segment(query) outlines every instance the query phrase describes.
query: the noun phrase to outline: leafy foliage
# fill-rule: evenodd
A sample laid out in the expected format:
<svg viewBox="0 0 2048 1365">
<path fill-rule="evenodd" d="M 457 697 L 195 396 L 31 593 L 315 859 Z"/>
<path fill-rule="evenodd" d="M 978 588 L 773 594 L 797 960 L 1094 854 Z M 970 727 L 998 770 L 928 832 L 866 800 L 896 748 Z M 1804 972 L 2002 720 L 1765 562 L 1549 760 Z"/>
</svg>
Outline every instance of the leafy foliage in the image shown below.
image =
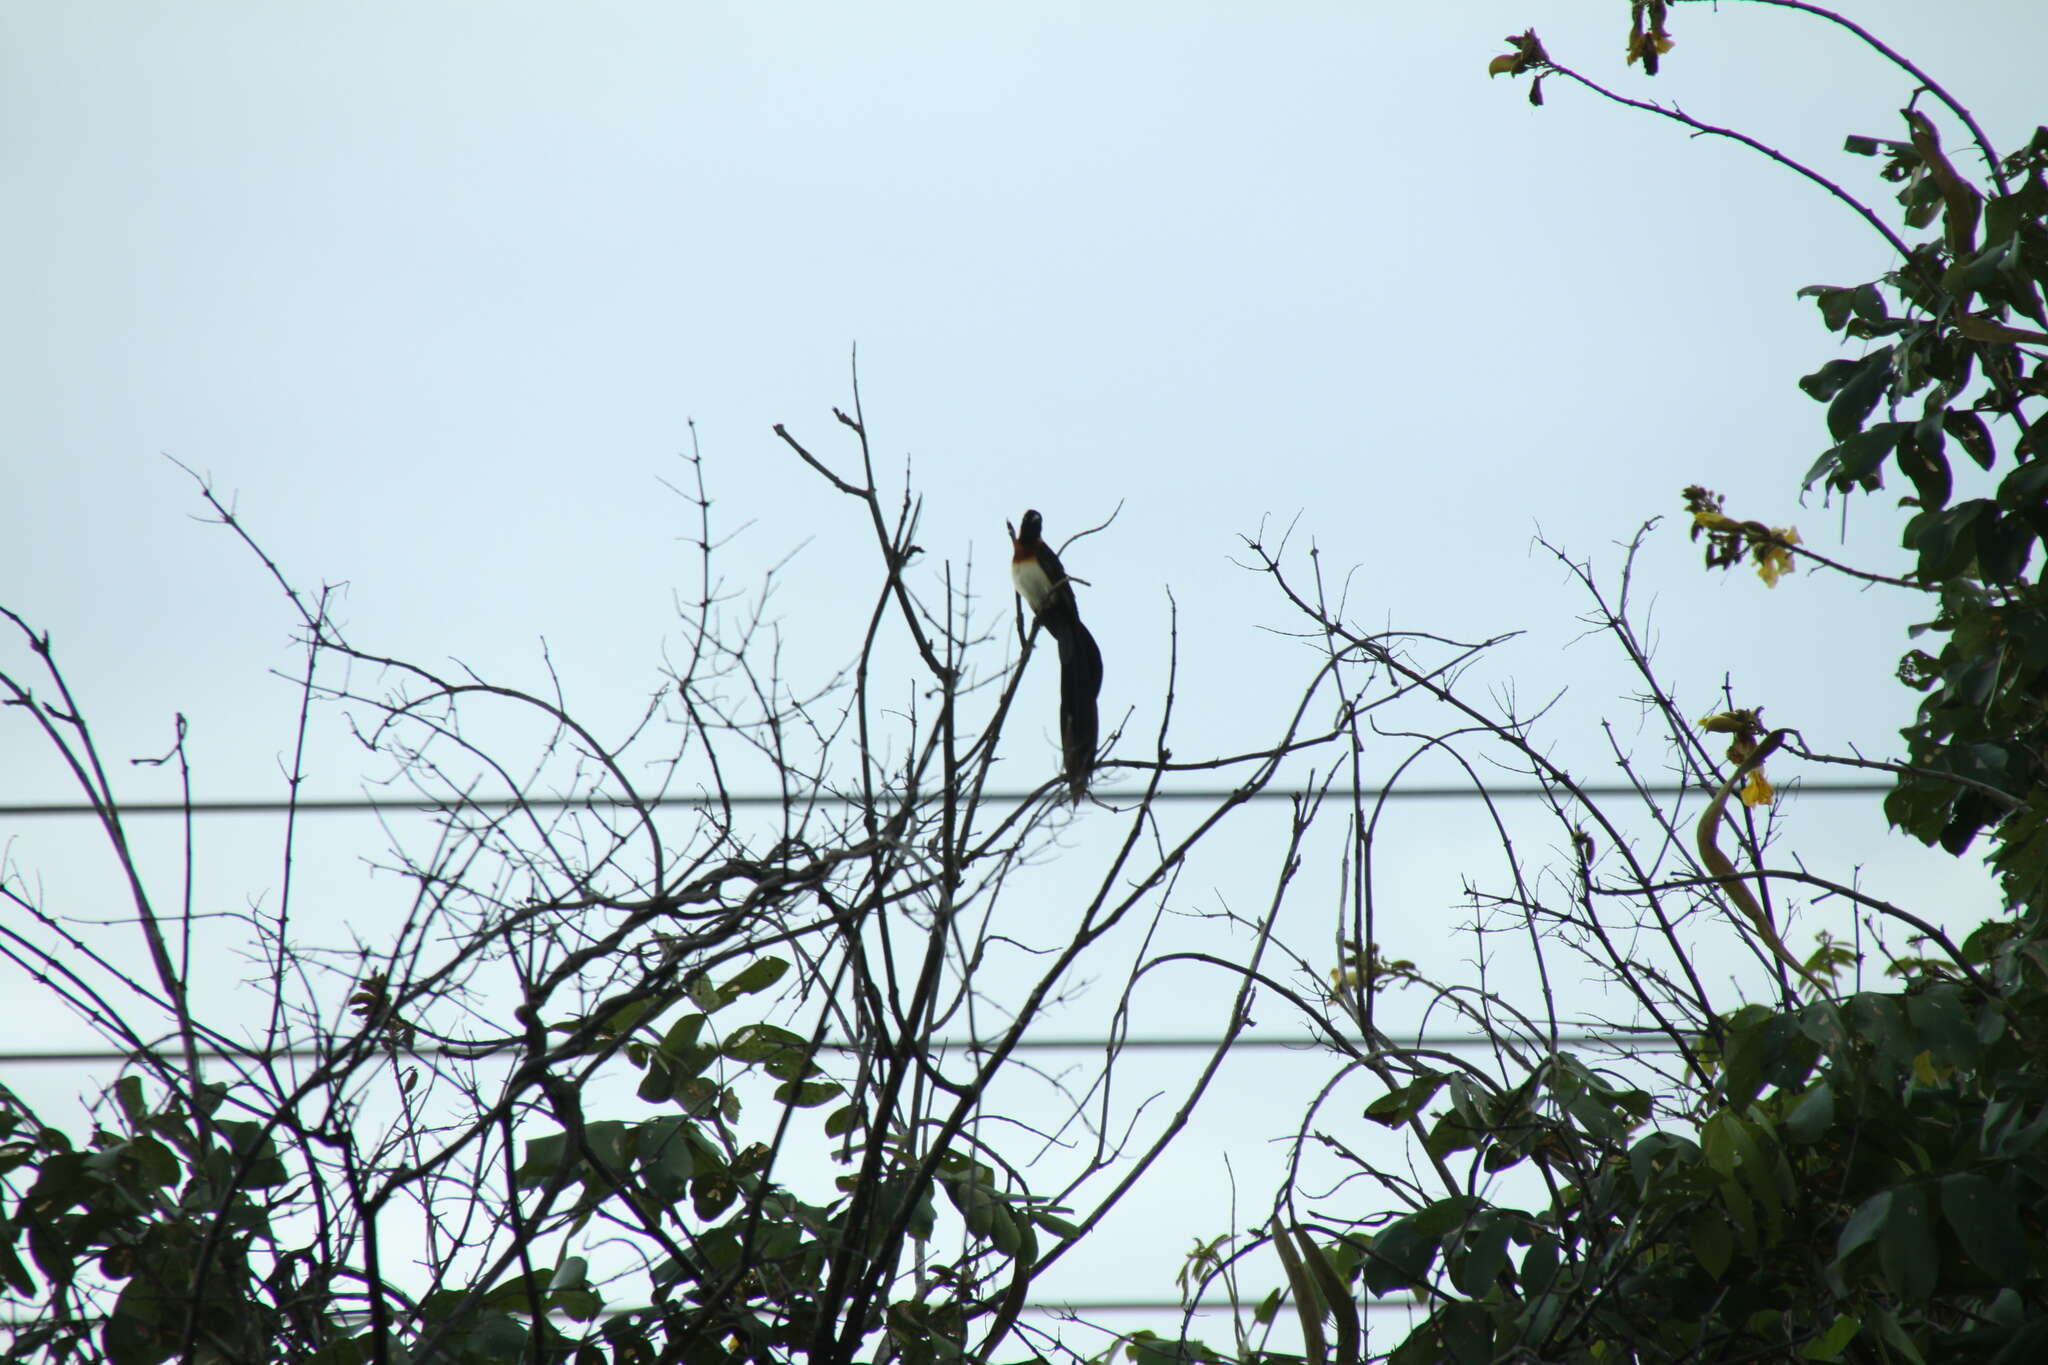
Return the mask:
<svg viewBox="0 0 2048 1365">
<path fill-rule="evenodd" d="M 2048 395 L 2048 342 L 2048 286 L 2048 128 L 2037 129 L 2028 146 L 1990 167 L 1988 185 L 1974 185 L 1951 163 L 1930 116 L 1909 106 L 1903 141 L 1850 138 L 1849 151 L 1885 156 L 1883 177 L 1902 186 L 1898 196 L 1909 228 L 1941 227 L 1880 280 L 1851 287 L 1808 286 L 1829 329 L 1871 346 L 1858 356 L 1833 360 L 1800 381 L 1801 389 L 1826 406 L 1830 444 L 1805 480 L 1844 494 L 1881 489 L 1887 467 L 1911 487 L 1902 544 L 1916 555 L 1915 581 L 1937 593 L 1938 611 L 1924 628 L 1943 639 L 1938 653 L 1909 653 L 1900 677 L 1927 696 L 1906 736 L 1910 766 L 1886 804 L 1893 822 L 1925 841 L 1959 853 L 1989 827 L 2000 842 L 1993 855 L 2013 905 L 2044 910 L 2040 790 L 2048 781 L 2048 600 L 2029 573 L 2048 534 L 2048 407 L 2028 408 Z M 1957 453 L 1998 481 L 1981 496 L 1955 499 Z"/>
<path fill-rule="evenodd" d="M 304 629 L 303 728 L 319 702 L 417 791 L 431 814 L 424 851 L 393 833 L 401 896 L 350 920 L 294 915 L 290 891 L 237 916 L 159 909 L 150 862 L 47 636 L 1 605 L 16 659 L 0 660 L 0 718 L 47 745 L 81 786 L 128 913 L 87 921 L 59 913 L 31 883 L 0 867 L 0 956 L 117 1048 L 125 1073 L 95 1100 L 86 1137 L 0 1086 L 0 1279 L 8 1360 L 450 1365 L 891 1359 L 925 1365 L 982 1357 L 1036 1329 L 1023 1315 L 1033 1278 L 1078 1244 L 1177 1136 L 1215 1072 L 1188 1081 L 1173 1121 L 1103 1116 L 1116 1058 L 1078 1090 L 1015 1081 L 1014 1049 L 1108 934 L 1170 913 L 1173 886 L 1205 839 L 1297 753 L 1343 734 L 1300 735 L 1297 711 L 1246 772 L 1197 829 L 1168 844 L 1138 838 L 1156 818 L 1149 795 L 1105 816 L 1133 823 L 1090 894 L 996 929 L 1010 881 L 1075 813 L 1051 799 L 985 796 L 1034 638 L 980 627 L 951 574 L 922 572 L 914 503 L 887 515 L 860 420 L 838 415 L 859 446 L 852 477 L 783 436 L 876 536 L 873 629 L 824 686 L 792 685 L 761 611 L 721 586 L 700 460 L 694 508 L 701 578 L 683 607 L 684 648 L 622 740 L 600 739 L 560 698 L 365 652 L 262 555 Z M 994 1125 L 984 1097 L 998 1077 L 1036 1108 Z M 489 707 L 540 719 L 538 752 L 517 747 Z M 728 781 L 777 782 L 788 799 L 751 811 Z M 1036 1145 L 1034 1194 L 993 1128 Z M 189 886 L 205 844 L 194 833 L 175 868 Z M 899 708 L 896 671 L 935 705 Z M 200 492 L 225 527 L 250 539 L 203 481 Z M 237 990 L 270 1006 L 252 1026 Z"/>
<path fill-rule="evenodd" d="M 902 1235 L 924 1244 L 934 1235 L 933 1190 L 941 1187 L 997 1259 L 1029 1265 L 1040 1228 L 1059 1238 L 1075 1231 L 1049 1207 L 1014 1196 L 990 1167 L 943 1150 L 929 1155 L 901 1134 L 877 1135 L 887 1171 L 881 1199 L 859 1200 L 860 1176 L 842 1176 L 836 1202 L 809 1205 L 769 1176 L 771 1148 L 738 1138 L 748 1073 L 775 1078 L 778 1103 L 812 1109 L 844 1094 L 817 1069 L 806 1041 L 770 1024 L 744 1024 L 715 1045 L 700 1043 L 710 1014 L 775 983 L 788 963 L 766 956 L 719 987 L 697 980 L 680 999 L 703 1006 L 657 1032 L 651 1008 L 614 1006 L 564 1027 L 599 1048 L 624 1040 L 624 1054 L 646 1074 L 640 1098 L 668 1112 L 640 1120 L 594 1119 L 525 1140 L 513 1185 L 527 1196 L 532 1224 L 626 1220 L 672 1249 L 651 1273 L 654 1303 L 621 1310 L 579 1255 L 468 1287 L 438 1287 L 419 1300 L 403 1329 L 379 1327 L 354 1307 L 361 1297 L 274 1225 L 275 1199 L 296 1165 L 264 1124 L 218 1116 L 233 1089 L 210 1086 L 198 1117 L 131 1074 L 116 1085 L 122 1128 L 94 1130 L 85 1149 L 19 1111 L 0 1109 L 0 1174 L 12 1174 L 19 1193 L 0 1213 L 0 1280 L 14 1295 L 60 1299 L 92 1278 L 121 1286 L 102 1321 L 64 1314 L 23 1328 L 12 1342 L 17 1359 L 88 1354 L 121 1365 L 145 1365 L 185 1357 L 198 1345 L 220 1360 L 267 1360 L 280 1343 L 308 1362 L 361 1362 L 406 1354 L 455 1361 L 546 1359 L 716 1361 L 805 1351 L 818 1330 L 828 1267 L 856 1237 L 879 1254 Z M 909 1359 L 960 1350 L 969 1316 L 936 1312 L 892 1315 L 887 1332 Z M 865 1121 L 845 1108 L 824 1119 L 826 1132 L 850 1133 Z"/>
<path fill-rule="evenodd" d="M 1897 267 L 1865 284 L 1806 286 L 1828 328 L 1861 346 L 1798 380 L 1802 391 L 1824 405 L 1829 443 L 1807 471 L 1804 485 L 1846 495 L 1883 489 L 1887 467 L 1911 489 L 1901 543 L 1916 557 L 1910 583 L 1934 595 L 1938 610 L 1921 629 L 1944 638 L 1940 651 L 1908 653 L 1899 677 L 1927 695 L 1913 724 L 1903 729 L 1909 758 L 1885 807 L 1894 825 L 1957 854 L 1989 830 L 2010 905 L 2037 913 L 2048 907 L 2048 855 L 2041 833 L 2048 809 L 2034 794 L 2048 782 L 2048 601 L 2031 571 L 2048 532 L 2048 198 L 2048 127 L 2037 128 L 2023 148 L 2001 159 L 1968 111 L 1931 78 L 1839 13 L 1796 5 L 1850 32 L 1913 77 L 1920 88 L 1902 112 L 1903 138 L 1849 137 L 1848 152 L 1882 158 L 1908 231 L 1935 229 L 1912 245 L 1846 190 L 1745 133 L 1707 124 L 1674 107 L 1621 96 L 1551 58 L 1533 30 L 1512 36 L 1488 73 L 1530 77 L 1533 103 L 1545 78 L 1565 79 L 1615 103 L 1678 122 L 1702 134 L 1731 139 L 1806 177 L 1852 207 L 1899 252 Z M 1760 554 L 1803 555 L 1793 534 L 1728 517 L 1687 490 L 1696 530 L 1711 531 L 1709 564 L 1732 564 L 1746 540 Z M 1661 2 L 1632 0 L 1628 58 L 1655 75 L 1656 57 L 1671 48 Z M 1957 166 L 1922 98 L 1961 124 L 1985 168 L 1981 184 Z M 1996 482 L 1973 496 L 1958 497 L 1959 456 Z"/>
<path fill-rule="evenodd" d="M 1850 199 L 1900 250 L 1898 267 L 1865 285 L 1809 287 L 1827 327 L 1860 347 L 1798 381 L 1824 409 L 1829 441 L 1804 483 L 1847 497 L 1905 484 L 1903 542 L 1915 565 L 1903 579 L 1846 568 L 1807 550 L 1792 530 L 1731 517 L 1707 488 L 1686 489 L 1686 509 L 1712 569 L 1753 562 L 1768 585 L 1799 559 L 1934 598 L 1937 651 L 1908 653 L 1898 677 L 1925 698 L 1904 734 L 1908 753 L 1897 774 L 1885 811 L 1900 830 L 1959 855 L 1988 832 L 2007 908 L 1953 946 L 1938 927 L 1861 890 L 1848 893 L 1874 916 L 1903 921 L 1936 950 L 1890 961 L 1899 989 L 1835 994 L 1830 984 L 1863 956 L 1834 941 L 1790 969 L 1814 994 L 1798 1004 L 1782 971 L 1783 1003 L 1712 1009 L 1681 948 L 1678 971 L 1656 970 L 1605 946 L 1597 902 L 1625 894 L 1653 911 L 1639 926 L 1671 925 L 1654 881 L 1597 880 L 1580 824 L 1571 825 L 1581 909 L 1575 916 L 1537 899 L 1518 869 L 1513 896 L 1535 948 L 1574 929 L 1592 936 L 1591 956 L 1662 1025 L 1675 1010 L 1698 1020 L 1661 1085 L 1636 1084 L 1650 1057 L 1596 1064 L 1505 1024 L 1485 1022 L 1504 1080 L 1380 1044 L 1386 1085 L 1362 1118 L 1411 1133 L 1414 1163 L 1438 1188 L 1366 1167 L 1403 1200 L 1398 1214 L 1324 1214 L 1321 1261 L 1348 1270 L 1344 1294 L 1316 1293 L 1282 1219 L 1268 1235 L 1302 1315 L 1309 1360 L 1358 1362 L 1359 1298 L 1411 1296 L 1421 1319 L 1383 1357 L 1392 1362 L 1803 1360 L 2020 1363 L 2048 1357 L 2048 962 L 2041 935 L 2048 904 L 2048 597 L 2035 579 L 2048 531 L 2048 127 L 2000 159 L 1968 112 L 1921 72 L 1831 11 L 1798 6 L 1869 41 L 1921 85 L 1899 141 L 1852 137 L 1850 151 L 1884 158 L 1913 247 Z M 1618 96 L 1553 60 L 1531 31 L 1512 38 L 1490 73 L 1568 80 L 1618 103 L 1741 142 L 1849 197 L 1748 135 L 1708 126 L 1673 108 Z M 1811 871 L 1772 872 L 1752 841 L 1748 876 L 1709 866 L 1702 887 L 1754 907 L 1775 878 L 1816 883 Z M 1669 45 L 1663 5 L 1632 3 L 1628 60 L 1650 73 Z M 1984 164 L 1981 182 L 1957 169 L 1920 97 L 1930 93 L 1966 130 Z M 1755 746 L 1756 711 L 1731 709 L 1700 723 Z M 1671 708 L 1622 618 L 1602 620 L 1632 652 L 1658 705 Z M 1280 1192 L 1284 1208 L 1309 1197 L 1296 1186 Z M 1785 956 L 1761 911 L 1757 928 Z M 1240 1360 L 1286 1358 L 1246 1348 Z"/>
<path fill-rule="evenodd" d="M 1357 1247 L 1366 1292 L 1418 1291 L 1432 1302 L 1425 1322 L 1389 1357 L 1393 1361 L 1773 1359 L 2033 1360 L 2048 1344 L 2048 1102 L 2039 1081 L 2038 1039 L 2048 1032 L 2048 962 L 1993 930 L 1965 948 L 1983 970 L 1973 981 L 1928 975 L 1903 994 L 1864 993 L 1783 1013 L 1753 1005 L 1735 1013 L 1695 1053 L 1707 1082 L 1693 1123 L 1638 1132 L 1648 1097 L 1607 1083 L 1565 1055 L 1530 1075 L 1525 1104 L 1459 1118 L 1455 1107 L 1438 1120 L 1492 1172 L 1537 1163 L 1557 1190 L 1549 1206 L 1524 1210 L 1457 1195 L 1405 1216 Z"/>
</svg>

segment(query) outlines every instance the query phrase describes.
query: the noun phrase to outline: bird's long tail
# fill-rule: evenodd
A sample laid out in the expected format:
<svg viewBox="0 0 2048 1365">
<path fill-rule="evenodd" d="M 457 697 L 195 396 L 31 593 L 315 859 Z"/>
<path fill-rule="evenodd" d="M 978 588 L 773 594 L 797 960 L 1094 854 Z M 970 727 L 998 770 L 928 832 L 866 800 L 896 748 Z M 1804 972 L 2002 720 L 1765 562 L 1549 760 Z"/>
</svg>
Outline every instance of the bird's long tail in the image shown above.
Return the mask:
<svg viewBox="0 0 2048 1365">
<path fill-rule="evenodd" d="M 1099 734 L 1097 700 L 1102 678 L 1102 657 L 1094 639 L 1077 615 L 1062 623 L 1066 628 L 1058 632 L 1061 672 L 1060 718 L 1065 774 L 1076 803 L 1084 797 L 1094 765 Z"/>
</svg>

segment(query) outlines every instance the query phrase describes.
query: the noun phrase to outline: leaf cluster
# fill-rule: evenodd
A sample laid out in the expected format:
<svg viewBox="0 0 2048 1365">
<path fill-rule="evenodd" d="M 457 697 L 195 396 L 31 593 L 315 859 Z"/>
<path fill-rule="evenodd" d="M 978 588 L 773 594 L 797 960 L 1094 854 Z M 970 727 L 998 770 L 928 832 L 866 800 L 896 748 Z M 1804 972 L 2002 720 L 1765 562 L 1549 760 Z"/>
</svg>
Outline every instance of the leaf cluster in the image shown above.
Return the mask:
<svg viewBox="0 0 2048 1365">
<path fill-rule="evenodd" d="M 1850 340 L 1874 343 L 1857 356 L 1834 359 L 1799 381 L 1803 391 L 1824 404 L 1831 443 L 1806 474 L 1806 484 L 1846 494 L 1879 490 L 1888 468 L 1911 485 L 1901 543 L 1915 555 L 1914 582 L 1936 593 L 1940 609 L 1920 630 L 1942 638 L 1938 652 L 1913 651 L 1902 665 L 1901 679 L 1926 695 L 1914 723 L 1904 729 L 1910 766 L 1886 804 L 1892 822 L 1923 840 L 1959 854 L 1989 827 L 2001 842 L 1993 855 L 2013 904 L 2040 910 L 2048 864 L 2039 836 L 2048 770 L 2048 599 L 2031 573 L 2048 535 L 2048 331 L 2048 128 L 2038 129 L 2026 147 L 1988 168 L 1987 184 L 1975 184 L 1952 163 L 1929 116 L 1908 106 L 1905 140 L 1849 139 L 1849 151 L 1885 157 L 1883 176 L 1902 186 L 1898 196 L 1908 227 L 1939 229 L 1881 279 L 1850 287 L 1808 286 L 1827 326 Z M 1997 481 L 1980 496 L 1956 498 L 1955 451 Z"/>
<path fill-rule="evenodd" d="M 1898 267 L 1866 285 L 1810 287 L 1827 327 L 1859 346 L 1799 381 L 1825 408 L 1829 442 L 1805 482 L 1848 497 L 1880 490 L 1889 474 L 1909 485 L 1902 539 L 1915 564 L 1905 580 L 1847 570 L 1860 579 L 1927 591 L 1940 608 L 1924 627 L 1942 646 L 1908 654 L 1898 676 L 1923 696 L 1902 765 L 1840 759 L 1899 775 L 1885 808 L 1897 827 L 1958 854 L 1988 830 L 2010 915 L 1989 918 L 1956 947 L 1938 926 L 1857 889 L 1848 896 L 1874 914 L 1911 923 L 1943 956 L 1894 960 L 1901 988 L 1829 998 L 1831 981 L 1863 955 L 1832 939 L 1799 972 L 1817 998 L 1800 1003 L 1781 973 L 1782 1002 L 1702 1012 L 1663 1085 L 1637 1086 L 1655 1060 L 1622 1055 L 1604 1069 L 1556 1046 L 1561 1020 L 1547 991 L 1549 1044 L 1524 1063 L 1525 1036 L 1488 1022 L 1494 1062 L 1515 1084 L 1442 1063 L 1387 1083 L 1362 1117 L 1412 1134 L 1408 1174 L 1355 1162 L 1402 1201 L 1394 1216 L 1349 1210 L 1320 1259 L 1348 1270 L 1347 1294 L 1310 1299 L 1290 1269 L 1296 1303 L 1315 1305 L 1305 1355 L 1319 1365 L 1332 1359 L 1322 1323 L 1358 1321 L 1362 1300 L 1407 1300 L 1421 1317 L 1382 1358 L 1398 1363 L 1834 1360 L 2016 1364 L 2048 1357 L 2048 963 L 2037 921 L 2048 908 L 2048 602 L 2035 578 L 2048 527 L 2048 128 L 2000 159 L 1968 113 L 1904 59 L 1831 10 L 1791 5 L 1849 29 L 1921 81 L 1967 128 L 1985 163 L 1980 181 L 1957 169 L 1929 114 L 1909 104 L 1901 140 L 1850 139 L 1851 152 L 1883 156 L 1908 228 L 1928 235 L 1911 248 L 1838 187 L 1751 138 L 1666 107 L 1616 96 L 1553 61 L 1527 33 L 1493 64 L 1495 74 L 1557 74 L 1618 103 L 1741 142 L 1843 197 L 1900 248 Z M 1601 883 L 1574 833 L 1578 914 L 1543 901 L 1521 876 L 1497 904 L 1521 910 L 1534 959 L 1576 929 L 1599 948 L 1585 953 L 1662 1025 L 1670 1008 L 1707 999 L 1691 949 L 1675 942 L 1678 968 L 1622 959 L 1601 926 L 1601 898 L 1635 896 L 1668 935 L 1660 885 Z M 1797 556 L 1820 561 L 1791 532 L 1727 516 L 1717 495 L 1696 485 L 1686 493 L 1693 534 L 1716 569 L 1755 560 L 1769 583 Z M 1711 876 L 1721 895 L 1762 900 L 1775 882 L 1829 885 L 1809 870 L 1770 871 L 1758 837 L 1744 851 L 1755 871 Z M 1655 62 L 1663 8 L 1633 4 L 1630 61 Z M 1624 619 L 1602 619 L 1650 677 Z M 1703 724 L 1739 735 L 1755 728 L 1730 711 Z M 1339 1203 L 1293 1182 L 1278 1198 Z M 1416 1056 L 1387 1042 L 1376 1057 Z M 1680 819 L 1658 813 L 1674 843 Z"/>
<path fill-rule="evenodd" d="M 99 1355 L 116 1365 L 148 1365 L 180 1355 L 194 1339 L 254 1358 L 270 1340 L 322 1335 L 332 1324 L 291 1319 L 303 1310 L 322 1320 L 329 1295 L 302 1282 L 304 1267 L 286 1259 L 259 1271 L 256 1248 L 274 1244 L 272 1197 L 288 1177 L 272 1133 L 262 1123 L 220 1116 L 225 1089 L 208 1086 L 195 1113 L 168 1096 L 152 1097 L 142 1078 L 129 1074 L 111 1088 L 119 1113 L 116 1127 L 95 1126 L 80 1146 L 59 1129 L 41 1126 L 0 1098 L 0 1171 L 16 1196 L 0 1208 L 0 1281 L 13 1296 L 45 1295 L 61 1303 L 79 1281 L 94 1277 L 121 1285 L 104 1322 L 62 1313 L 25 1327 L 13 1343 L 19 1358 Z"/>
<path fill-rule="evenodd" d="M 1530 1077 L 1534 1112 L 1459 1122 L 1468 1139 L 1487 1148 L 1489 1170 L 1532 1161 L 1570 1174 L 1547 1207 L 1524 1211 L 1457 1196 L 1400 1219 L 1370 1241 L 1360 1287 L 1373 1294 L 1404 1288 L 1429 1296 L 1428 1319 L 1390 1357 L 1392 1361 L 1779 1359 L 2021 1362 L 2048 1350 L 2048 1095 L 2040 1076 L 2041 1041 L 2048 1036 L 2048 957 L 1993 928 L 1966 945 L 1966 955 L 1991 969 L 1995 990 L 1925 976 L 1903 993 L 1863 993 L 1786 1012 L 1751 1005 L 1728 1017 L 1719 1043 L 1702 1040 L 1697 1056 L 1714 1080 L 1690 1123 L 1637 1132 L 1636 1096 L 1595 1085 L 1555 1061 Z"/>
</svg>

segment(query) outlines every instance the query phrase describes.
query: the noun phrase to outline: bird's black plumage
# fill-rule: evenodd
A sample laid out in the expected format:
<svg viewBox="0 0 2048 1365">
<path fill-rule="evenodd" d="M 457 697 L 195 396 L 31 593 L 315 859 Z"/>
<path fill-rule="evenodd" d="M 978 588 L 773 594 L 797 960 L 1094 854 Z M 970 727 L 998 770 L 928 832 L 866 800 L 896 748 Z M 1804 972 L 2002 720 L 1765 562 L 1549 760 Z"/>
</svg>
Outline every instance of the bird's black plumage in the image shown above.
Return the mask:
<svg viewBox="0 0 2048 1365">
<path fill-rule="evenodd" d="M 1060 715 L 1064 770 L 1074 800 L 1078 803 L 1085 794 L 1094 764 L 1098 742 L 1098 696 L 1103 674 L 1102 658 L 1094 637 L 1075 616 L 1070 635 L 1060 640 L 1061 676 Z"/>
</svg>

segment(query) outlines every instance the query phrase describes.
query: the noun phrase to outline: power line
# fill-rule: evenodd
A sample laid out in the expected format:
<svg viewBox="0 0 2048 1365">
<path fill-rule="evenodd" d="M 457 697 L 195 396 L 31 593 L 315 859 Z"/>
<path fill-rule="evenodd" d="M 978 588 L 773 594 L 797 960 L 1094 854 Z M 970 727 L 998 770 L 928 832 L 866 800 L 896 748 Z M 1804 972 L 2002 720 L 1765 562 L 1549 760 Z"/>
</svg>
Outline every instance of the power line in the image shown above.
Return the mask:
<svg viewBox="0 0 2048 1365">
<path fill-rule="evenodd" d="M 1668 1036 L 1656 1031 L 1559 1032 L 1559 1046 L 1628 1047 L 1641 1051 L 1672 1049 Z M 133 1059 L 137 1053 L 107 1049 L 0 1052 L 0 1064 L 78 1064 L 117 1063 Z M 332 1051 L 313 1048 L 251 1049 L 200 1049 L 196 1055 L 200 1061 L 304 1061 L 325 1059 Z M 1120 1051 L 1200 1051 L 1213 1049 L 1223 1041 L 1217 1037 L 1161 1036 L 1120 1039 L 1117 1045 Z M 431 1047 L 406 1049 L 405 1058 L 478 1060 L 494 1054 L 507 1055 L 520 1051 L 521 1044 L 508 1043 L 494 1048 Z M 1292 1035 L 1280 1037 L 1241 1036 L 1232 1048 L 1254 1050 L 1307 1050 L 1326 1046 L 1327 1040 L 1314 1035 Z M 1081 1052 L 1105 1050 L 1111 1039 L 1068 1037 L 1021 1039 L 1012 1050 Z M 1401 1046 L 1441 1049 L 1456 1049 L 1493 1046 L 1493 1040 L 1473 1034 L 1428 1034 L 1393 1040 Z M 926 1050 L 993 1051 L 997 1042 L 957 1039 L 932 1039 Z M 852 1044 L 829 1039 L 820 1046 L 829 1051 L 852 1051 Z"/>
<path fill-rule="evenodd" d="M 596 808 L 632 811 L 636 803 L 620 796 L 584 797 L 481 797 L 439 802 L 426 798 L 308 798 L 297 800 L 240 800 L 121 802 L 115 808 L 122 817 L 191 814 L 197 816 L 285 814 L 444 813 L 454 811 L 558 811 Z M 801 804 L 851 805 L 857 797 L 821 792 L 794 798 L 774 793 L 656 797 L 638 803 L 647 808 L 769 807 Z M 1361 796 L 1367 800 L 1467 800 L 1487 796 L 1501 801 L 1567 795 L 1562 789 L 1523 786 L 1481 790 L 1470 786 L 1407 786 L 1366 790 Z M 1680 785 L 1582 784 L 1576 791 L 1592 799 L 1643 795 L 1662 798 L 1711 794 L 1708 788 Z M 0 804 L 0 817 L 75 817 L 96 815 L 100 809 L 88 802 Z M 1894 788 L 1887 782 L 1800 783 L 1785 788 L 1790 794 L 1818 796 L 1866 796 L 1887 794 Z M 1234 788 L 1162 790 L 1151 797 L 1156 802 L 1220 802 L 1235 795 Z M 1254 802 L 1288 801 L 1312 795 L 1302 790 L 1265 788 L 1245 794 L 1242 799 Z M 1108 804 L 1136 804 L 1146 798 L 1142 790 L 1096 793 L 1096 799 Z M 985 802 L 1022 802 L 1033 799 L 1037 792 L 984 793 Z M 1331 798 L 1349 794 L 1333 788 Z"/>
<path fill-rule="evenodd" d="M 1071 1300 L 1054 1298 L 1043 1300 L 1027 1300 L 1022 1306 L 1024 1311 L 1058 1316 L 1097 1313 L 1109 1314 L 1164 1313 L 1179 1315 L 1192 1311 L 1196 1316 L 1246 1311 L 1253 1305 L 1235 1305 L 1226 1301 L 1206 1301 L 1190 1306 L 1176 1300 Z M 1356 1305 L 1367 1312 L 1407 1310 L 1421 1306 L 1423 1295 L 1413 1291 L 1371 1298 Z M 605 1321 L 631 1313 L 647 1312 L 649 1305 L 618 1305 L 601 1310 L 597 1318 Z M 0 1331 L 23 1331 L 38 1324 L 34 1319 L 0 1319 Z M 344 1314 L 341 1321 L 353 1327 L 368 1324 L 368 1314 Z M 89 1315 L 72 1320 L 97 1325 L 106 1322 L 104 1315 Z M 1293 1305 L 1293 1295 L 1284 1292 L 1278 1301 L 1284 1305 Z"/>
<path fill-rule="evenodd" d="M 1023 1306 L 1026 1311 L 1057 1315 L 1068 1312 L 1117 1314 L 1160 1312 L 1180 1314 L 1188 1311 L 1188 1306 L 1177 1301 L 1137 1300 L 1070 1301 L 1051 1299 L 1042 1301 L 1027 1301 Z M 1367 1312 L 1407 1310 L 1421 1306 L 1421 1295 L 1411 1292 L 1367 1299 L 1356 1305 Z M 1237 1311 L 1247 1312 L 1256 1305 L 1233 1305 L 1227 1302 L 1203 1302 L 1192 1307 L 1196 1316 Z M 1293 1295 L 1282 1294 L 1280 1303 L 1293 1304 Z"/>
</svg>

